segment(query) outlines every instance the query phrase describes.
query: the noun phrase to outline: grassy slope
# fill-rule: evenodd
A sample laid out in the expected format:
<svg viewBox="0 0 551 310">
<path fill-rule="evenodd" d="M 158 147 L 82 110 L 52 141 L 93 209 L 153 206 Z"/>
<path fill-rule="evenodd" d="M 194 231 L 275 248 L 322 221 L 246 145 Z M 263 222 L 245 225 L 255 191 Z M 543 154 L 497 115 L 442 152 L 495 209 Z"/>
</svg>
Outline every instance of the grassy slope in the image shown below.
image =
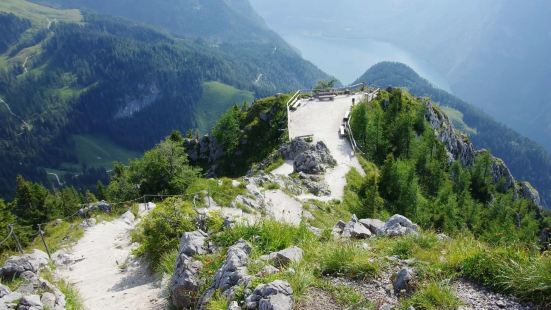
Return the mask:
<svg viewBox="0 0 551 310">
<path fill-rule="evenodd" d="M 31 20 L 34 26 L 39 26 L 43 27 L 47 26 L 50 21 L 69 22 L 67 23 L 73 22 L 74 23 L 82 21 L 82 16 L 79 10 L 71 9 L 73 10 L 63 10 L 51 8 L 33 3 L 23 0 L 2 0 L 0 3 L 0 11 L 12 13 L 21 17 Z"/>
<path fill-rule="evenodd" d="M 89 167 L 98 167 L 111 168 L 114 161 L 127 162 L 129 159 L 138 157 L 139 153 L 121 147 L 115 144 L 107 138 L 97 136 L 85 135 L 75 135 L 71 137 L 71 141 L 74 147 L 70 150 L 76 154 L 80 164 L 84 164 Z M 74 165 L 64 163 L 63 168 L 72 168 Z"/>
<path fill-rule="evenodd" d="M 203 83 L 203 94 L 195 109 L 196 123 L 196 127 L 202 132 L 208 132 L 215 125 L 218 118 L 229 108 L 235 104 L 241 104 L 245 102 L 251 103 L 254 99 L 254 94 L 248 91 L 240 90 L 231 86 L 215 81 Z"/>
<path fill-rule="evenodd" d="M 464 117 L 463 113 L 457 110 L 447 106 L 442 106 L 440 107 L 444 112 L 450 119 L 455 127 L 460 130 L 469 135 L 472 135 L 477 134 L 477 129 L 469 126 L 464 120 L 463 115 Z"/>
</svg>

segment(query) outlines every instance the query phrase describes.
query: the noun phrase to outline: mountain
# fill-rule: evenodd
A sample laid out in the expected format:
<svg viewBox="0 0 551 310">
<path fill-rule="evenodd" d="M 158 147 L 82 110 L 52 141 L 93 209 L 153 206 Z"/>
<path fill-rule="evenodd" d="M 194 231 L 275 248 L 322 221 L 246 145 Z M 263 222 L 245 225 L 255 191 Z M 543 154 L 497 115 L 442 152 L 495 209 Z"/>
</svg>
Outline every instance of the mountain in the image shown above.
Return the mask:
<svg viewBox="0 0 551 310">
<path fill-rule="evenodd" d="M 528 180 L 537 187 L 542 195 L 543 201 L 546 206 L 551 206 L 551 154 L 537 143 L 525 137 L 508 127 L 496 121 L 490 116 L 459 98 L 433 86 L 409 67 L 401 63 L 383 62 L 372 67 L 355 82 L 363 82 L 380 87 L 405 87 L 413 94 L 417 96 L 428 97 L 443 106 L 453 109 L 447 111 L 457 127 L 466 132 L 477 147 L 491 150 L 493 154 L 503 159 L 514 174 L 521 179 Z"/>
<path fill-rule="evenodd" d="M 328 70 L 347 82 L 364 72 L 353 72 L 350 66 L 342 66 L 342 62 L 362 64 L 362 70 L 382 61 L 396 61 L 406 63 L 434 84 L 478 107 L 499 121 L 551 150 L 551 89 L 551 63 L 547 60 L 551 50 L 550 32 L 551 28 L 551 1 L 537 0 L 528 2 L 500 0 L 479 1 L 395 0 L 391 1 L 361 0 L 340 1 L 337 6 L 330 0 L 277 1 L 263 0 L 252 0 L 253 5 L 269 25 L 324 70 Z M 324 57 L 328 50 L 340 57 L 330 58 Z"/>
<path fill-rule="evenodd" d="M 226 48 L 204 41 L 187 38 L 177 38 L 165 31 L 124 19 L 71 9 L 56 9 L 21 0 L 8 0 L 0 2 L 0 21 L 2 29 L 6 29 L 0 37 L 0 125 L 0 158 L 4 164 L 0 169 L 0 192 L 5 195 L 13 190 L 16 175 L 21 174 L 28 178 L 46 183 L 47 176 L 58 185 L 64 181 L 63 176 L 79 175 L 78 179 L 83 180 L 106 179 L 105 167 L 110 167 L 113 160 L 126 160 L 153 145 L 173 130 L 187 131 L 196 128 L 208 131 L 214 120 L 230 106 L 267 94 L 312 86 L 317 80 L 330 78 L 318 69 L 295 54 L 283 53 L 265 45 L 257 45 L 258 49 L 241 46 Z M 271 57 L 265 58 L 267 52 Z"/>
</svg>

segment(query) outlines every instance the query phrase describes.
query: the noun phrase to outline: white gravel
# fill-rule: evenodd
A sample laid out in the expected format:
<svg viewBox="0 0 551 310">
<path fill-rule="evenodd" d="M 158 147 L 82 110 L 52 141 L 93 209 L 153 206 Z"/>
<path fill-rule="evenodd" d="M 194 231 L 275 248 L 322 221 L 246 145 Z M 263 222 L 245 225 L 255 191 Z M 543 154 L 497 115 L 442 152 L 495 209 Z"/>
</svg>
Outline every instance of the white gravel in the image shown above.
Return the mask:
<svg viewBox="0 0 551 310">
<path fill-rule="evenodd" d="M 103 310 L 116 309 L 161 309 L 165 307 L 164 300 L 161 296 L 161 280 L 153 273 L 140 260 L 136 260 L 130 255 L 133 247 L 131 243 L 129 233 L 137 223 L 126 224 L 121 218 L 110 222 L 102 222 L 88 229 L 75 246 L 67 251 L 77 262 L 67 267 L 58 268 L 59 275 L 75 287 L 82 298 L 86 309 L 94 310 L 99 309 Z M 141 205 L 141 212 L 146 213 L 145 205 Z"/>
</svg>

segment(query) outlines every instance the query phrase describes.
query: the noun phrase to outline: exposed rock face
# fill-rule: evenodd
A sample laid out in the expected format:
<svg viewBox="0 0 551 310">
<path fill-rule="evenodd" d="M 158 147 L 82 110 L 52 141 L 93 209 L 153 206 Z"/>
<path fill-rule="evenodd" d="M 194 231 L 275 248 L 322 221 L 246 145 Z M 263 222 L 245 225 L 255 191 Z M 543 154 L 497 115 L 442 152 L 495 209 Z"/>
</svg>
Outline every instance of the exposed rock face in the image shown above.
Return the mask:
<svg viewBox="0 0 551 310">
<path fill-rule="evenodd" d="M 19 256 L 13 256 L 9 258 L 4 265 L 0 270 L 0 277 L 11 277 L 20 275 L 26 271 L 30 271 L 35 274 L 39 272 L 41 268 L 48 264 L 48 258 L 47 254 L 39 250 L 35 250 L 30 254 L 26 254 Z"/>
<path fill-rule="evenodd" d="M 220 159 L 224 156 L 224 151 L 222 146 L 218 144 L 215 138 L 207 135 L 208 136 L 203 136 L 197 139 L 187 139 L 183 142 L 188 155 L 190 161 L 195 162 L 202 162 L 213 163 Z"/>
<path fill-rule="evenodd" d="M 515 179 L 509 169 L 504 162 L 504 161 L 499 158 L 493 157 L 492 160 L 491 172 L 494 183 L 500 185 L 500 190 L 506 191 L 514 187 L 515 183 Z"/>
<path fill-rule="evenodd" d="M 217 271 L 214 277 L 214 283 L 205 293 L 201 301 L 201 308 L 204 308 L 204 306 L 208 300 L 216 290 L 220 290 L 224 296 L 230 300 L 232 300 L 234 296 L 234 288 L 239 285 L 243 285 L 245 287 L 249 286 L 252 278 L 247 271 L 247 266 L 249 262 L 249 258 L 252 248 L 246 241 L 240 240 L 228 249 L 226 259 L 221 267 Z"/>
<path fill-rule="evenodd" d="M 540 197 L 539 192 L 528 182 L 519 182 L 517 189 L 517 193 L 523 198 L 527 199 L 531 201 L 537 206 L 541 208 L 543 208 L 542 201 Z"/>
<path fill-rule="evenodd" d="M 313 145 L 301 138 L 295 138 L 294 140 L 280 148 L 279 153 L 287 160 L 293 160 L 293 163 L 295 172 L 303 172 L 309 174 L 319 174 L 324 172 L 329 167 L 333 167 L 336 165 L 336 161 L 331 155 L 326 145 L 320 141 Z"/>
<path fill-rule="evenodd" d="M 181 253 L 177 259 L 175 271 L 169 286 L 170 296 L 172 304 L 179 309 L 186 309 L 194 306 L 198 298 L 197 291 L 199 290 L 200 284 L 198 273 L 203 266 L 201 262 L 195 260 L 183 253 Z"/>
<path fill-rule="evenodd" d="M 0 298 L 1 298 L 11 293 L 11 291 L 8 287 L 3 285 L 3 284 L 0 283 Z"/>
<path fill-rule="evenodd" d="M 401 215 L 396 214 L 389 218 L 383 228 L 383 234 L 391 237 L 407 235 L 408 234 L 417 234 L 418 226 L 411 221 L 407 218 Z"/>
<path fill-rule="evenodd" d="M 208 234 L 200 230 L 190 232 L 185 232 L 182 237 L 180 241 L 180 247 L 179 245 L 180 252 L 188 256 L 193 256 L 199 254 L 199 255 L 208 253 L 208 246 L 207 242 Z"/>
<path fill-rule="evenodd" d="M 437 138 L 445 145 L 450 161 L 459 160 L 463 166 L 469 166 L 474 163 L 475 153 L 475 149 L 473 145 L 466 136 L 454 130 L 453 126 L 446 115 L 429 103 L 427 107 L 425 117 L 435 131 Z"/>
<path fill-rule="evenodd" d="M 257 286 L 251 295 L 246 298 L 246 309 L 277 310 L 291 310 L 293 306 L 292 289 L 288 282 L 279 280 L 277 280 L 270 283 Z"/>
</svg>

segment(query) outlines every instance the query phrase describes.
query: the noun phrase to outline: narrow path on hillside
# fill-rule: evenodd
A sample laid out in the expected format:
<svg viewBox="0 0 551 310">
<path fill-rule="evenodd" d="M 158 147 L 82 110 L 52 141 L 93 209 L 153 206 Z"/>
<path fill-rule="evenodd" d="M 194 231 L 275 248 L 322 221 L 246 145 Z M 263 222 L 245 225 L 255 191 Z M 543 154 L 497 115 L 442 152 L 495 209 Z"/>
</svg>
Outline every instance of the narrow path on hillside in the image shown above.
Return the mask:
<svg viewBox="0 0 551 310">
<path fill-rule="evenodd" d="M 65 279 L 77 289 L 82 297 L 85 308 L 91 310 L 99 309 L 103 310 L 116 309 L 160 309 L 164 307 L 165 299 L 161 297 L 161 280 L 153 273 L 148 268 L 141 260 L 136 260 L 131 256 L 132 246 L 129 233 L 134 228 L 138 221 L 133 221 L 122 217 L 110 222 L 103 222 L 87 229 L 83 237 L 68 253 L 76 262 L 71 265 L 58 268 L 60 276 Z M 141 215 L 147 214 L 146 205 L 140 204 Z"/>
</svg>

